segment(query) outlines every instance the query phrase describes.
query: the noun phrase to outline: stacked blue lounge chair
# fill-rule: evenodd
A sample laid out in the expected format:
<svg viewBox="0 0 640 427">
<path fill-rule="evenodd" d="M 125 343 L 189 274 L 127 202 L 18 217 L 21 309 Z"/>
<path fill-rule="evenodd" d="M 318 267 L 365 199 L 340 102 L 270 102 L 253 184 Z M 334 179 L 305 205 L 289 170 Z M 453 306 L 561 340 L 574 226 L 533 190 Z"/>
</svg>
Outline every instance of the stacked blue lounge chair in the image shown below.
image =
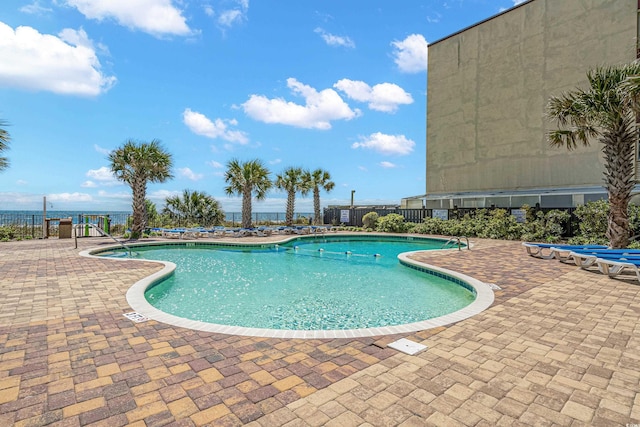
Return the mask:
<svg viewBox="0 0 640 427">
<path fill-rule="evenodd" d="M 526 249 L 528 254 L 535 257 L 545 259 L 563 259 L 563 251 L 568 254 L 572 251 L 578 250 L 601 249 L 607 249 L 607 246 L 601 245 L 577 245 L 555 244 L 524 242 L 522 244 Z"/>
<path fill-rule="evenodd" d="M 640 283 L 640 249 L 610 249 L 602 245 L 564 245 L 540 244 L 524 242 L 523 245 L 527 248 L 527 252 L 532 256 L 545 259 L 550 259 L 555 258 L 561 261 L 566 261 L 570 259 L 578 266 L 584 269 L 590 268 L 595 265 L 601 273 L 614 277 L 622 273 L 626 270 L 631 270 L 635 275 Z"/>
</svg>

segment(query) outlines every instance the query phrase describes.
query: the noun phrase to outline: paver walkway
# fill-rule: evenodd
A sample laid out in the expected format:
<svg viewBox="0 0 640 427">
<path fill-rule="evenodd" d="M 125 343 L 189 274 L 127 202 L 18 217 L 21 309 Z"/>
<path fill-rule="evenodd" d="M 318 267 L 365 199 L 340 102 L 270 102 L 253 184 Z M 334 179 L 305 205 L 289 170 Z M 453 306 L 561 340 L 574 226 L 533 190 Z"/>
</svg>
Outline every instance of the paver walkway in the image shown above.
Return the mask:
<svg viewBox="0 0 640 427">
<path fill-rule="evenodd" d="M 500 287 L 494 305 L 481 314 L 449 326 L 411 334 L 356 339 L 300 340 L 243 337 L 192 331 L 151 321 L 135 324 L 121 315 L 129 311 L 124 292 L 135 282 L 161 268 L 152 262 L 127 263 L 78 257 L 81 250 L 110 243 L 101 238 L 85 238 L 76 250 L 73 240 L 48 240 L 0 243 L 0 426 L 114 426 L 213 425 L 236 426 L 366 426 L 627 425 L 640 424 L 640 287 L 634 280 L 612 279 L 562 263 L 530 258 L 518 242 L 476 240 L 474 250 L 416 254 L 418 260 L 461 272 Z M 410 357 L 386 346 L 402 336 L 427 345 L 429 350 Z"/>
</svg>

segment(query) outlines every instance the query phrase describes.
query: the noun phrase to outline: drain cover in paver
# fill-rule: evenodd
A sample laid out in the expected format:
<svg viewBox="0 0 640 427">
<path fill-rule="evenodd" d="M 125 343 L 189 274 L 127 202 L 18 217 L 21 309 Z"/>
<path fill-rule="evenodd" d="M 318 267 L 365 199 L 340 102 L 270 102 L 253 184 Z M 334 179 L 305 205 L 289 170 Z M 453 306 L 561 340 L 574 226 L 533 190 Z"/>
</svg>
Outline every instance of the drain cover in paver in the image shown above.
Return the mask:
<svg viewBox="0 0 640 427">
<path fill-rule="evenodd" d="M 130 320 L 131 320 L 138 323 L 147 321 L 150 319 L 145 316 L 139 313 L 135 312 L 131 312 L 129 313 L 124 313 L 123 315 Z"/>
<path fill-rule="evenodd" d="M 389 344 L 388 346 L 395 349 L 410 355 L 413 355 L 428 348 L 427 346 L 420 344 L 404 338 L 396 341 Z"/>
</svg>

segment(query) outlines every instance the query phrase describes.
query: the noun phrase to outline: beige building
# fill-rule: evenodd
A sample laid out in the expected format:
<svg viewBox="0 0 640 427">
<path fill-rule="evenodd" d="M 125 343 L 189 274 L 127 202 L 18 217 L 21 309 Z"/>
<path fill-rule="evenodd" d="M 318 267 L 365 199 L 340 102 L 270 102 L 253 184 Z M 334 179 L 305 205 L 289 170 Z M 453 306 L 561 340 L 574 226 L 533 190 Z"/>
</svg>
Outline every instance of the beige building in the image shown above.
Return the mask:
<svg viewBox="0 0 640 427">
<path fill-rule="evenodd" d="M 545 108 L 550 97 L 586 84 L 586 71 L 597 66 L 627 63 L 636 59 L 638 47 L 639 0 L 529 0 L 496 16 L 430 44 L 428 53 L 426 195 L 403 199 L 404 207 L 451 208 L 458 207 L 520 207 L 524 202 L 532 206 L 539 202 L 542 207 L 569 207 L 606 196 L 602 183 L 603 164 L 598 143 L 569 152 L 565 149 L 550 147 L 545 134 L 555 126 L 545 116 Z"/>
</svg>

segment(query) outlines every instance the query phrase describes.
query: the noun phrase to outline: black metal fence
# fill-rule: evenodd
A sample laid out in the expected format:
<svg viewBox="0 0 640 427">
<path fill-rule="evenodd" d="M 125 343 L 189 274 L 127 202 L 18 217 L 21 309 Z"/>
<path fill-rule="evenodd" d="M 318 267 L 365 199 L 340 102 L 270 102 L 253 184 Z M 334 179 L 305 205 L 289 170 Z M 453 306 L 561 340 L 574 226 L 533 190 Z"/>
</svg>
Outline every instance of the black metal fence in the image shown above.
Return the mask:
<svg viewBox="0 0 640 427">
<path fill-rule="evenodd" d="M 398 214 L 404 217 L 406 222 L 417 223 L 422 223 L 425 218 L 430 218 L 437 217 L 443 219 L 462 219 L 466 215 L 473 216 L 477 210 L 483 209 L 489 210 L 497 208 L 467 208 L 445 209 L 412 209 L 390 208 L 372 208 L 368 207 L 356 208 L 341 208 L 324 208 L 324 223 L 326 224 L 362 227 L 363 223 L 362 218 L 368 213 L 373 212 L 377 213 L 380 217 L 390 214 Z M 575 208 L 558 209 L 550 208 L 538 208 L 539 211 L 546 212 L 553 210 L 562 210 L 567 211 L 570 215 L 570 219 L 566 226 L 565 237 L 573 237 L 578 228 L 578 220 L 574 214 Z M 499 208 L 504 210 L 517 217 L 521 216 L 522 210 L 518 208 Z"/>
<path fill-rule="evenodd" d="M 73 237 L 91 237 L 103 235 L 98 229 L 114 236 L 122 235 L 132 226 L 132 215 L 128 213 L 84 214 L 74 214 L 68 213 L 66 217 L 49 217 L 43 218 L 43 214 L 12 212 L 0 212 L 0 240 L 35 239 L 54 237 L 64 238 Z M 253 212 L 252 217 L 252 223 L 258 225 L 277 225 L 285 222 L 285 214 L 277 212 L 267 213 Z M 148 222 L 147 227 L 151 228 L 192 226 L 192 222 L 180 217 L 174 217 L 169 220 L 165 217 L 161 216 Z M 239 226 L 242 220 L 241 213 L 226 213 L 225 226 Z M 294 217 L 294 223 L 307 224 L 313 215 L 308 213 L 296 213 Z"/>
<path fill-rule="evenodd" d="M 81 214 L 64 217 L 45 217 L 41 214 L 7 213 L 0 213 L 0 240 L 31 239 L 37 239 L 54 237 L 65 238 L 91 236 L 99 236 L 103 234 L 95 229 L 97 228 L 107 233 L 121 233 L 125 230 L 130 214 L 122 214 L 87 215 Z"/>
</svg>

